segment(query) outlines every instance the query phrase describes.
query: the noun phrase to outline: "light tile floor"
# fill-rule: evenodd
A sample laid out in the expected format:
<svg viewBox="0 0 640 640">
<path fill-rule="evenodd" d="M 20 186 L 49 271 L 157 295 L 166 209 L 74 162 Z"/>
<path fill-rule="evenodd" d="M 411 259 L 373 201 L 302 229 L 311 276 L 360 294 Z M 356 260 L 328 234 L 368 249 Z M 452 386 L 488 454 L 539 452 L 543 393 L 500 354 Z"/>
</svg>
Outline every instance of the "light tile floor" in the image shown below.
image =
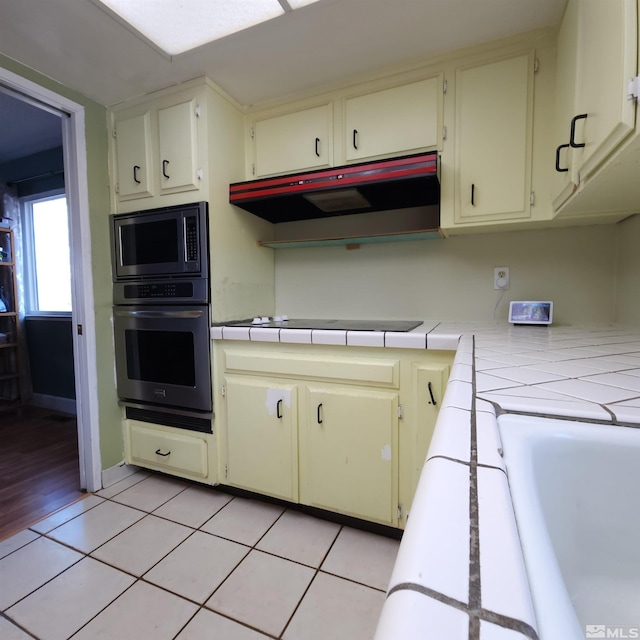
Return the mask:
<svg viewBox="0 0 640 640">
<path fill-rule="evenodd" d="M 5 640 L 89 640 L 97 638 L 125 640 L 259 640 L 264 637 L 291 640 L 365 640 L 373 637 L 398 548 L 398 541 L 320 519 L 276 505 L 229 495 L 220 491 L 160 475 L 141 472 L 52 515 L 0 544 L 0 639 Z"/>
</svg>

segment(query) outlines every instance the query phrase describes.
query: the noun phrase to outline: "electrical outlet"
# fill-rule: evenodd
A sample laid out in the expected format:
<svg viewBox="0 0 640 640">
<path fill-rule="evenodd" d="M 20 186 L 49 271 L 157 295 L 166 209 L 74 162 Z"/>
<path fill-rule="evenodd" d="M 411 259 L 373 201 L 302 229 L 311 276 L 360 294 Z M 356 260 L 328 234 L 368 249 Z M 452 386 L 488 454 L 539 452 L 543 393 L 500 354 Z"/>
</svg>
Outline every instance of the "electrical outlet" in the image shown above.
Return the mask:
<svg viewBox="0 0 640 640">
<path fill-rule="evenodd" d="M 509 289 L 510 282 L 509 269 L 508 267 L 499 267 L 494 269 L 494 290 L 502 290 Z"/>
</svg>

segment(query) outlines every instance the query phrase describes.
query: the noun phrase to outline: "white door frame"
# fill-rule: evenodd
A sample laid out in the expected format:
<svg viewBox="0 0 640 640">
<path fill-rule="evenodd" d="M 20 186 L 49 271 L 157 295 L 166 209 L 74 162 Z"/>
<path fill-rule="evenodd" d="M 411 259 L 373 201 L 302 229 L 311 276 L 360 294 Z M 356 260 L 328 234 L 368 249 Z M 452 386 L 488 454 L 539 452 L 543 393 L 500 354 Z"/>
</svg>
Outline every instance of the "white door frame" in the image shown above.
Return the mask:
<svg viewBox="0 0 640 640">
<path fill-rule="evenodd" d="M 80 487 L 90 492 L 102 488 L 99 434 L 95 319 L 91 257 L 91 247 L 85 131 L 85 114 L 83 106 L 5 69 L 0 68 L 0 83 L 44 104 L 67 113 L 69 117 L 62 117 L 65 186 L 68 203 L 70 229 L 72 272 L 72 318 L 79 457 Z"/>
</svg>

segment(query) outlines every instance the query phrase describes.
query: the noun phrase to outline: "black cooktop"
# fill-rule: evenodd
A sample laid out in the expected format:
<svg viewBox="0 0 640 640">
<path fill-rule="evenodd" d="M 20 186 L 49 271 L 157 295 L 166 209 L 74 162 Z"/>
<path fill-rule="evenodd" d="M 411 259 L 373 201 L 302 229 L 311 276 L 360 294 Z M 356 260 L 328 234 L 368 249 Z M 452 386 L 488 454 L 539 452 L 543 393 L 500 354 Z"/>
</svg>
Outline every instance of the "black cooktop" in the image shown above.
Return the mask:
<svg viewBox="0 0 640 640">
<path fill-rule="evenodd" d="M 223 323 L 227 326 L 257 327 L 278 328 L 301 329 L 347 330 L 354 331 L 385 331 L 408 332 L 421 325 L 423 321 L 385 320 L 360 320 L 338 319 L 291 319 L 276 322 L 272 319 L 267 323 L 254 324 L 253 319 Z"/>
</svg>

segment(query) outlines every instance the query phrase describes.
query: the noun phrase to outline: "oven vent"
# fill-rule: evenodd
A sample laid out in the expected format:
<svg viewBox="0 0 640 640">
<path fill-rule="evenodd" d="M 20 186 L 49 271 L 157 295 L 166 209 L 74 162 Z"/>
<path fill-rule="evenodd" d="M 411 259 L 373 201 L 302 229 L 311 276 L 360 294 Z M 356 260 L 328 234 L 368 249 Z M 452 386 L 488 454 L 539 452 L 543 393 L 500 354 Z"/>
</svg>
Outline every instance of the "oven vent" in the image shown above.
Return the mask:
<svg viewBox="0 0 640 640">
<path fill-rule="evenodd" d="M 131 419 L 138 420 L 155 424 L 180 428 L 206 433 L 213 433 L 212 428 L 212 423 L 210 419 L 151 410 L 134 407 L 126 407 L 126 418 Z"/>
</svg>

